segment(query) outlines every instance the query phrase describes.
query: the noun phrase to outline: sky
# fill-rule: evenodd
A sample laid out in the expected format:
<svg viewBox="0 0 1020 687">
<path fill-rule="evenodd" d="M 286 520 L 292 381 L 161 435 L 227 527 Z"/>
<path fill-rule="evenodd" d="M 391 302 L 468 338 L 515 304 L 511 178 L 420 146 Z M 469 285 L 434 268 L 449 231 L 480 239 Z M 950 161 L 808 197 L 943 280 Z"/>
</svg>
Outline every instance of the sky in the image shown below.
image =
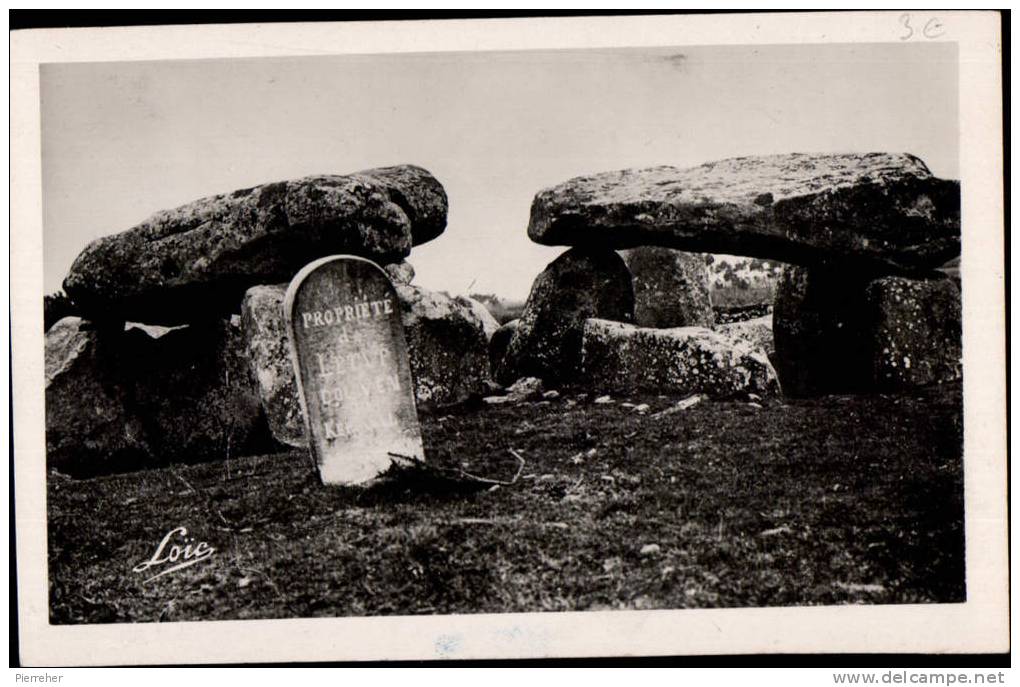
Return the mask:
<svg viewBox="0 0 1020 687">
<path fill-rule="evenodd" d="M 796 152 L 908 152 L 919 156 L 938 177 L 958 178 L 958 74 L 955 45 L 891 43 L 516 52 L 52 64 L 40 68 L 45 292 L 56 292 L 76 255 L 93 239 L 128 229 L 155 212 L 216 193 L 312 174 L 337 174 L 409 162 L 432 171 L 449 196 L 449 221 L 444 235 L 412 250 L 418 285 L 455 294 L 492 293 L 508 299 L 525 299 L 535 276 L 565 248 L 533 245 L 526 234 L 531 201 L 537 191 L 581 174 L 662 164 L 688 166 L 735 156 Z"/>
</svg>

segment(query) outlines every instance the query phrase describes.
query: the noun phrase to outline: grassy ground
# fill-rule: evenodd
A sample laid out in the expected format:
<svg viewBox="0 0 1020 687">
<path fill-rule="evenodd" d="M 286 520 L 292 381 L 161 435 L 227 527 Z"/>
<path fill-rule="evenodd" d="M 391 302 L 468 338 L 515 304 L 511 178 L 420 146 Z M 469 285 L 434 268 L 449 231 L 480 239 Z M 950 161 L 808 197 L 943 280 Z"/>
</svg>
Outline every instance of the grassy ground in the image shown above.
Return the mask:
<svg viewBox="0 0 1020 687">
<path fill-rule="evenodd" d="M 614 404 L 576 403 L 568 392 L 548 405 L 466 407 L 422 419 L 429 458 L 480 473 L 507 474 L 512 447 L 528 461 L 514 486 L 458 491 L 439 483 L 415 484 L 406 479 L 365 491 L 321 487 L 303 451 L 82 480 L 52 474 L 48 483 L 52 623 L 69 623 L 363 615 L 963 601 L 964 582 L 960 392 L 958 386 L 909 395 L 765 401 L 761 409 L 740 401 L 713 401 L 659 420 Z M 218 550 L 211 559 L 147 583 L 130 568 L 149 557 L 166 532 L 180 525 Z M 677 399 L 635 398 L 660 411 Z"/>
</svg>

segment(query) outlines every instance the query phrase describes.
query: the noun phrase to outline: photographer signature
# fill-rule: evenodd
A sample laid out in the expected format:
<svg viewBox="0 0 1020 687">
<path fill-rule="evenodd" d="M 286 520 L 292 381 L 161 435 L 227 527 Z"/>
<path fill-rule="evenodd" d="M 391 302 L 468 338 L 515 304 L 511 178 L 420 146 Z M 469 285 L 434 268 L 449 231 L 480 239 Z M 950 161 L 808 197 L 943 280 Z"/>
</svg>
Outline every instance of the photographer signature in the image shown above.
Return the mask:
<svg viewBox="0 0 1020 687">
<path fill-rule="evenodd" d="M 184 527 L 176 527 L 167 533 L 157 547 L 151 558 L 133 567 L 132 570 L 137 573 L 169 564 L 174 564 L 170 567 L 165 568 L 142 582 L 147 583 L 169 573 L 177 571 L 195 564 L 212 557 L 217 550 L 204 541 L 196 542 L 196 538 L 188 536 L 188 530 Z M 171 543 L 176 538 L 177 543 Z"/>
</svg>

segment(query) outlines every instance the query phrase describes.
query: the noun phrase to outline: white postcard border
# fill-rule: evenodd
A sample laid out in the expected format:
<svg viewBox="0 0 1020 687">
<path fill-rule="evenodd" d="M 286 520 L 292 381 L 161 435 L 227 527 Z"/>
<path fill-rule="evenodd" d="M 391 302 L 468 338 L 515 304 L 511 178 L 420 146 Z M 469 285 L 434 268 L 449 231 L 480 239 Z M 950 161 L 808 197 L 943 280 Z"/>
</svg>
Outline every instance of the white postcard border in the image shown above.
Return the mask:
<svg viewBox="0 0 1020 687">
<path fill-rule="evenodd" d="M 945 30 L 937 39 L 911 36 L 909 40 L 957 41 L 960 61 L 960 160 L 964 238 L 963 255 L 966 558 L 968 602 L 959 604 L 723 609 L 225 621 L 64 626 L 48 625 L 42 299 L 42 227 L 38 64 L 42 63 L 412 52 L 840 42 L 900 42 L 906 31 L 898 13 L 872 12 L 669 16 L 358 23 L 235 25 L 21 31 L 11 34 L 11 284 L 17 556 L 21 658 L 25 666 L 607 656 L 743 653 L 996 652 L 1008 650 L 1008 592 L 1006 466 L 1001 73 L 998 16 L 992 12 L 912 11 L 916 27 L 936 17 Z"/>
</svg>

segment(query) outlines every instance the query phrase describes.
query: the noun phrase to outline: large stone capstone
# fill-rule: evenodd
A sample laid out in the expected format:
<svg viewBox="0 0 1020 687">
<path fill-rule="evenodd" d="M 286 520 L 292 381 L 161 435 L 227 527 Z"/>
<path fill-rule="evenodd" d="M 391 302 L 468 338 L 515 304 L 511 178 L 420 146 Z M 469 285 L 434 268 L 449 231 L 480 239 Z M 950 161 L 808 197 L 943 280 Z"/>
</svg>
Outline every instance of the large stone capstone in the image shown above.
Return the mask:
<svg viewBox="0 0 1020 687">
<path fill-rule="evenodd" d="M 396 262 L 409 254 L 412 246 L 434 239 L 446 228 L 447 198 L 442 185 L 425 169 L 408 165 L 364 171 L 344 176 L 325 175 L 267 184 L 201 199 L 174 209 L 159 212 L 132 229 L 91 242 L 75 260 L 64 282 L 64 289 L 82 315 L 98 319 L 116 319 L 159 324 L 180 324 L 236 312 L 245 290 L 253 285 L 286 281 L 311 260 L 330 254 L 354 254 L 385 263 Z"/>
<path fill-rule="evenodd" d="M 635 300 L 635 324 L 642 327 L 667 328 L 686 326 L 712 327 L 715 320 L 710 297 L 709 272 L 704 256 L 656 246 L 643 246 L 620 253 L 632 275 Z"/>
<path fill-rule="evenodd" d="M 588 319 L 584 327 L 582 377 L 585 383 L 594 389 L 619 393 L 650 392 L 685 394 L 700 393 L 722 398 L 751 393 L 759 395 L 779 393 L 776 374 L 763 351 L 705 328 L 693 327 L 654 329 L 597 319 Z"/>
<path fill-rule="evenodd" d="M 519 322 L 496 373 L 496 381 L 507 386 L 520 377 L 537 377 L 552 385 L 575 380 L 580 369 L 582 338 L 585 320 L 595 317 L 624 322 L 633 322 L 634 298 L 630 272 L 619 255 L 608 249 L 587 249 L 575 248 L 564 253 L 546 267 L 534 281 Z"/>
<path fill-rule="evenodd" d="M 921 160 L 909 154 L 874 153 L 834 155 L 794 154 L 726 159 L 690 168 L 662 167 L 617 171 L 575 178 L 538 193 L 532 203 L 529 238 L 544 245 L 597 246 L 622 249 L 654 244 L 689 251 L 744 255 L 798 264 L 814 264 L 826 260 L 860 263 L 878 271 L 923 271 L 937 267 L 960 253 L 959 182 L 935 178 Z"/>
</svg>

